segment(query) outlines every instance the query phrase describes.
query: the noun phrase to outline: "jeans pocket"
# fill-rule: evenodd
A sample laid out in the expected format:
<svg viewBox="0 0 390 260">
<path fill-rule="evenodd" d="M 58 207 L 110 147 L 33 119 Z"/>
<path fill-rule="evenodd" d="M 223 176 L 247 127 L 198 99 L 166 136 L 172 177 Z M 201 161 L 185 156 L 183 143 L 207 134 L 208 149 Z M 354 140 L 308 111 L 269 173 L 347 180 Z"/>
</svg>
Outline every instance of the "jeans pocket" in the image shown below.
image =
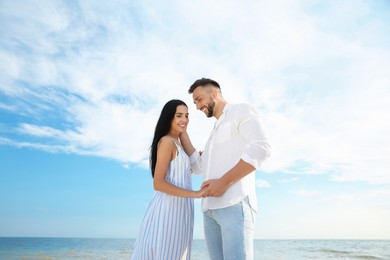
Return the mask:
<svg viewBox="0 0 390 260">
<path fill-rule="evenodd" d="M 252 223 L 255 224 L 256 222 L 256 217 L 257 213 L 256 212 L 250 203 L 248 196 L 246 196 L 243 201 L 243 206 L 248 208 L 249 214 L 250 214 L 252 219 Z"/>
</svg>

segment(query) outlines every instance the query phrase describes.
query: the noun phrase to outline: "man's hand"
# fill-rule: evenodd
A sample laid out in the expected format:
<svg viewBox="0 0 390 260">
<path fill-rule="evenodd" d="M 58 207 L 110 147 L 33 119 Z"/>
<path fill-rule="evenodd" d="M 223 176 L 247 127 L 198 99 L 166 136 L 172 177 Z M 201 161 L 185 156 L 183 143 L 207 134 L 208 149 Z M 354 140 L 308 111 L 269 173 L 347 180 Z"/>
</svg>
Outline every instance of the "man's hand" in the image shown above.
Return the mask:
<svg viewBox="0 0 390 260">
<path fill-rule="evenodd" d="M 224 194 L 228 187 L 229 186 L 220 179 L 211 179 L 204 182 L 203 182 L 201 187 L 202 189 L 205 188 L 205 192 L 203 193 L 203 197 L 207 197 L 211 196 L 216 197 L 222 196 Z"/>
</svg>

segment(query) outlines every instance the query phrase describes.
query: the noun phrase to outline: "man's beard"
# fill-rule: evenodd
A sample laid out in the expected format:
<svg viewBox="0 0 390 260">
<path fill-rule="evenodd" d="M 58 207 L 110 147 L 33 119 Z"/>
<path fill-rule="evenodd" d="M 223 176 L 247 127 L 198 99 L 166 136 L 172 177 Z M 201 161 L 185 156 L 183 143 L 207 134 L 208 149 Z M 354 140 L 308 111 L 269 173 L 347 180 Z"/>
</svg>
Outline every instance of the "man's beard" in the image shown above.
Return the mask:
<svg viewBox="0 0 390 260">
<path fill-rule="evenodd" d="M 209 118 L 213 116 L 214 114 L 215 102 L 211 100 L 209 104 L 207 106 L 208 114 L 207 112 L 207 117 L 209 117 Z"/>
</svg>

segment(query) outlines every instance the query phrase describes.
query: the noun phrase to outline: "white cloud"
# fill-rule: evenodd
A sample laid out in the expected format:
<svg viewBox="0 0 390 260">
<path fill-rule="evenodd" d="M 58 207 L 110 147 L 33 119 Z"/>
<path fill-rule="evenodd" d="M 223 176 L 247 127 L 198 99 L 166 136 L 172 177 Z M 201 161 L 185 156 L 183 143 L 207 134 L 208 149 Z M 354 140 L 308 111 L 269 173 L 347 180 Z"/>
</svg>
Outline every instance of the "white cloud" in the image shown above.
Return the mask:
<svg viewBox="0 0 390 260">
<path fill-rule="evenodd" d="M 278 181 L 278 183 L 287 183 L 294 182 L 299 180 L 299 178 L 295 177 L 293 178 L 283 179 Z"/>
<path fill-rule="evenodd" d="M 188 86 L 197 78 L 208 75 L 221 83 L 224 96 L 232 102 L 249 102 L 261 108 L 270 136 L 273 149 L 272 157 L 263 164 L 266 171 L 300 174 L 331 174 L 333 179 L 339 181 L 364 181 L 372 183 L 390 183 L 389 130 L 390 78 L 386 69 L 390 67 L 390 49 L 384 47 L 388 36 L 381 36 L 384 32 L 384 21 L 372 16 L 372 8 L 367 1 L 350 1 L 324 4 L 320 7 L 305 1 L 252 1 L 245 5 L 230 1 L 189 3 L 172 1 L 167 4 L 146 5 L 118 1 L 110 4 L 86 2 L 64 5 L 57 2 L 41 1 L 21 5 L 13 1 L 2 1 L 2 25 L 5 35 L 13 35 L 1 41 L 0 58 L 7 62 L 1 63 L 0 90 L 18 105 L 2 103 L 0 109 L 19 113 L 41 118 L 54 109 L 61 110 L 66 128 L 43 121 L 32 123 L 21 122 L 19 133 L 42 137 L 38 143 L 20 141 L 3 138 L 3 143 L 52 151 L 64 151 L 108 157 L 124 162 L 145 164 L 148 150 L 156 121 L 163 104 L 171 98 L 181 98 L 190 106 L 190 120 L 189 131 L 196 146 L 202 150 L 212 124 L 193 108 L 191 96 L 187 94 Z M 348 23 L 344 27 L 340 20 Z M 374 28 L 376 38 L 372 37 Z M 59 143 L 52 145 L 54 139 Z"/>
<path fill-rule="evenodd" d="M 42 127 L 34 125 L 28 124 L 21 124 L 19 130 L 22 134 L 26 134 L 39 137 L 55 138 L 67 140 L 69 135 L 72 135 L 72 133 L 67 133 L 60 130 L 45 126 Z M 75 134 L 74 132 L 73 135 Z"/>
<path fill-rule="evenodd" d="M 270 188 L 271 186 L 272 185 L 268 182 L 264 180 L 257 179 L 256 182 L 256 187 L 261 188 Z"/>
<path fill-rule="evenodd" d="M 0 109 L 3 110 L 14 112 L 17 110 L 15 106 L 11 105 L 5 104 L 0 103 Z"/>
<path fill-rule="evenodd" d="M 292 191 L 290 191 L 294 194 L 296 194 L 300 196 L 309 197 L 315 196 L 319 194 L 319 192 L 315 190 L 310 190 L 301 189 Z"/>
<path fill-rule="evenodd" d="M 353 193 L 351 192 L 347 193 L 347 192 L 337 195 L 325 198 L 324 201 L 328 202 L 332 202 L 347 203 L 372 200 L 377 199 L 381 200 L 382 198 L 385 202 L 389 197 L 390 199 L 390 190 L 388 189 L 376 189 L 374 190 L 370 190 L 361 192 L 357 192 Z"/>
<path fill-rule="evenodd" d="M 67 153 L 73 153 L 85 155 L 95 155 L 92 153 L 90 153 L 79 151 L 70 146 L 57 145 L 37 143 L 22 141 L 17 141 L 6 138 L 4 138 L 0 137 L 0 144 L 12 146 L 20 148 L 30 148 L 44 151 L 52 153 L 62 153 L 60 152 Z"/>
</svg>

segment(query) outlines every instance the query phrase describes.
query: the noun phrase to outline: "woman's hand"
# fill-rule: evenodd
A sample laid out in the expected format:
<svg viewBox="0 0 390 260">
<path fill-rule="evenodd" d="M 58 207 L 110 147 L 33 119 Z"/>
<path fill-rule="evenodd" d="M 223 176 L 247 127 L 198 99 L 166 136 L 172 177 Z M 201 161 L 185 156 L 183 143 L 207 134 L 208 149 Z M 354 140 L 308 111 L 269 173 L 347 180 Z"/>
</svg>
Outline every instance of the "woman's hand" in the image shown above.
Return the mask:
<svg viewBox="0 0 390 260">
<path fill-rule="evenodd" d="M 199 198 L 206 197 L 205 195 L 206 187 L 203 188 L 197 191 L 194 191 L 195 196 L 193 197 L 195 198 Z"/>
</svg>

